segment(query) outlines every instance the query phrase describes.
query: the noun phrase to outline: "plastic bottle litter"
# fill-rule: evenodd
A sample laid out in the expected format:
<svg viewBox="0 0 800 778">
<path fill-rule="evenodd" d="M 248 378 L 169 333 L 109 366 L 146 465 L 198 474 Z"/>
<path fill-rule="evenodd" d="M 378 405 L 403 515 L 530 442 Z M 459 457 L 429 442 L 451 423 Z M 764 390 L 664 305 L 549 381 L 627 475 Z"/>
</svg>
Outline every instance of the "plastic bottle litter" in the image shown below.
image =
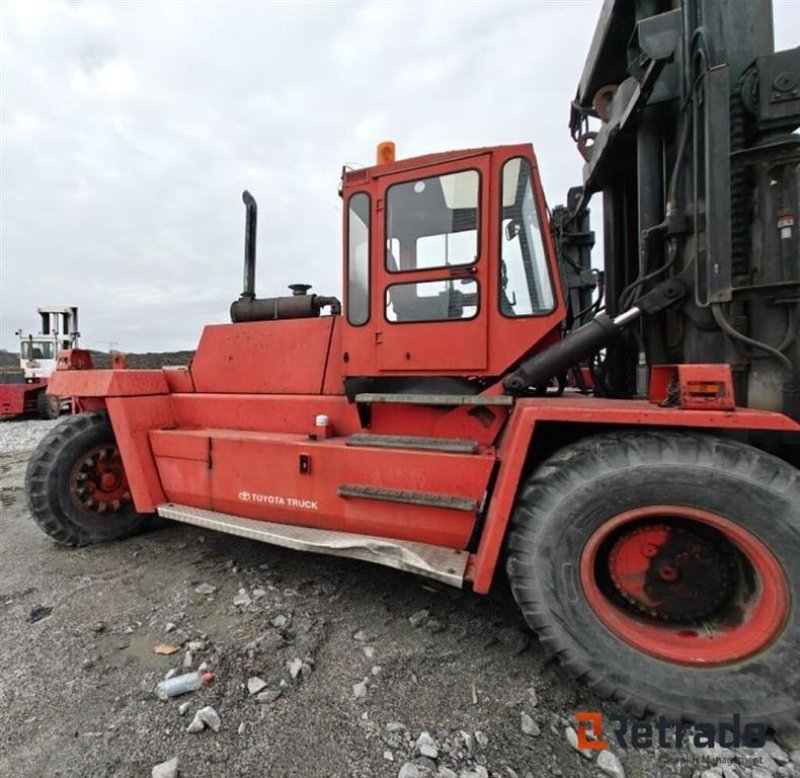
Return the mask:
<svg viewBox="0 0 800 778">
<path fill-rule="evenodd" d="M 156 688 L 156 692 L 159 698 L 163 700 L 200 689 L 204 684 L 212 682 L 215 676 L 210 672 L 206 672 L 196 671 L 167 679 L 158 683 Z"/>
</svg>

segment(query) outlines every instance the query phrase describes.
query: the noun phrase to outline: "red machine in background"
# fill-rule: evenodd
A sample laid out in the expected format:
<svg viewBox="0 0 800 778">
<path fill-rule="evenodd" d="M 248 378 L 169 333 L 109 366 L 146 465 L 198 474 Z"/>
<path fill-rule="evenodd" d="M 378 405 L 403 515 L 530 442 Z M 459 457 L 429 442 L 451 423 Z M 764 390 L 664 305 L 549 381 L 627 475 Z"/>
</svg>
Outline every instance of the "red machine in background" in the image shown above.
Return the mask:
<svg viewBox="0 0 800 778">
<path fill-rule="evenodd" d="M 790 133 L 800 122 L 797 52 L 772 52 L 770 4 L 687 0 L 682 4 L 606 2 L 573 112 L 577 131 L 591 118 L 604 121 L 593 143 L 576 132 L 587 162 L 584 184 L 550 222 L 531 145 L 497 146 L 397 160 L 392 143 L 380 145 L 376 166 L 343 172 L 345 304 L 295 283 L 290 297 L 257 298 L 255 291 L 256 203 L 247 191 L 244 289 L 231 308 L 231 323 L 206 326 L 190 368 L 167 370 L 60 370 L 49 391 L 74 396 L 81 412 L 55 428 L 33 455 L 25 478 L 31 513 L 45 532 L 68 546 L 117 539 L 142 529 L 150 514 L 297 549 L 361 558 L 487 593 L 503 555 L 515 600 L 547 650 L 602 697 L 615 697 L 636 712 L 707 721 L 732 714 L 778 727 L 794 727 L 800 716 L 800 395 L 800 349 L 782 327 L 760 332 L 764 315 L 796 332 L 800 286 L 796 231 L 798 138 Z M 587 202 L 593 190 L 608 196 L 605 269 L 592 269 Z M 719 142 L 734 124 L 741 130 L 736 151 L 718 160 Z M 724 206 L 726 190 L 762 204 L 757 212 Z M 630 42 L 630 55 L 619 57 L 619 42 Z"/>
<path fill-rule="evenodd" d="M 69 408 L 70 398 L 46 393 L 49 377 L 56 368 L 61 352 L 69 352 L 78 346 L 78 308 L 74 306 L 37 308 L 41 321 L 41 331 L 37 334 L 24 335 L 21 329 L 14 334 L 19 338 L 19 369 L 5 370 L 0 375 L 0 419 L 36 414 L 43 419 L 54 419 L 64 410 Z"/>
</svg>

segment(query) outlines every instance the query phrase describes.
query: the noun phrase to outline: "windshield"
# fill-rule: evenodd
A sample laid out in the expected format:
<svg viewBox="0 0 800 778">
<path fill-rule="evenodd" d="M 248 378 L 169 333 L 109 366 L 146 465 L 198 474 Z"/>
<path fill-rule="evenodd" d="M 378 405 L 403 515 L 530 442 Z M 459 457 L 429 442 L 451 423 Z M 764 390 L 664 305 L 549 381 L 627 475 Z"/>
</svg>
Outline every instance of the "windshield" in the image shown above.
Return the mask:
<svg viewBox="0 0 800 778">
<path fill-rule="evenodd" d="M 55 358 L 55 344 L 51 341 L 27 340 L 22 342 L 21 353 L 23 359 L 30 360 L 50 360 Z"/>
<path fill-rule="evenodd" d="M 530 165 L 524 158 L 514 158 L 505 163 L 503 168 L 502 185 L 500 288 L 500 309 L 505 316 L 520 316 L 535 315 L 550 312 L 554 306 L 554 297 L 545 255 L 539 220 L 534 197 Z"/>
</svg>

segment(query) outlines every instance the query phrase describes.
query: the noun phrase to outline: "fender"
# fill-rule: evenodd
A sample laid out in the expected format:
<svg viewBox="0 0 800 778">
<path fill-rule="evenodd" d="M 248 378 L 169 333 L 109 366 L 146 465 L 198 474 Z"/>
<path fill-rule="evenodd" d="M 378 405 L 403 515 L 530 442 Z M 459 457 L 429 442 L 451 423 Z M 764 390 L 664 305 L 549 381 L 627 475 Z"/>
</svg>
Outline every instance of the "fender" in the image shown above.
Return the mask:
<svg viewBox="0 0 800 778">
<path fill-rule="evenodd" d="M 65 369 L 52 372 L 47 393 L 73 397 L 76 408 L 82 411 L 107 409 L 112 423 L 136 510 L 141 513 L 150 513 L 166 499 L 158 476 L 147 436 L 150 428 L 174 426 L 174 416 L 169 384 L 162 370 L 93 369 L 89 370 Z"/>
<path fill-rule="evenodd" d="M 165 429 L 175 426 L 175 419 L 172 398 L 168 393 L 154 395 L 119 397 L 108 397 L 106 404 L 124 466 L 132 498 L 137 511 L 141 513 L 153 513 L 157 506 L 167 501 L 162 486 L 149 440 L 150 429 Z"/>
<path fill-rule="evenodd" d="M 491 586 L 518 491 L 523 481 L 525 465 L 530 453 L 536 456 L 534 434 L 539 422 L 555 422 L 563 424 L 624 426 L 637 428 L 662 427 L 741 431 L 760 431 L 800 433 L 800 424 L 781 413 L 740 408 L 732 410 L 690 410 L 678 407 L 662 407 L 645 400 L 614 400 L 581 396 L 577 397 L 528 398 L 517 400 L 498 447 L 499 470 L 486 515 L 486 519 L 476 554 L 471 558 L 467 573 L 475 593 L 487 593 Z"/>
</svg>

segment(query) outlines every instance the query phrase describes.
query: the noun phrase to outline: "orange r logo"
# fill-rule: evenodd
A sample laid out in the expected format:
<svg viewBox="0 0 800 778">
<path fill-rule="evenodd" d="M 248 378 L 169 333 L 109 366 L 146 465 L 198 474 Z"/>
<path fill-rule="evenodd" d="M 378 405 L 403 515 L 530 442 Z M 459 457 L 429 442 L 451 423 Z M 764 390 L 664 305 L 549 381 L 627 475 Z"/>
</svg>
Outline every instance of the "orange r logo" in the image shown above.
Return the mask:
<svg viewBox="0 0 800 778">
<path fill-rule="evenodd" d="M 603 750 L 608 748 L 607 743 L 602 738 L 603 725 L 602 722 L 602 714 L 598 712 L 576 712 L 575 717 L 578 723 L 577 732 L 577 747 L 581 749 L 596 750 Z M 587 738 L 590 734 L 594 739 L 590 740 Z M 587 725 L 592 725 L 590 726 L 587 730 Z"/>
</svg>

